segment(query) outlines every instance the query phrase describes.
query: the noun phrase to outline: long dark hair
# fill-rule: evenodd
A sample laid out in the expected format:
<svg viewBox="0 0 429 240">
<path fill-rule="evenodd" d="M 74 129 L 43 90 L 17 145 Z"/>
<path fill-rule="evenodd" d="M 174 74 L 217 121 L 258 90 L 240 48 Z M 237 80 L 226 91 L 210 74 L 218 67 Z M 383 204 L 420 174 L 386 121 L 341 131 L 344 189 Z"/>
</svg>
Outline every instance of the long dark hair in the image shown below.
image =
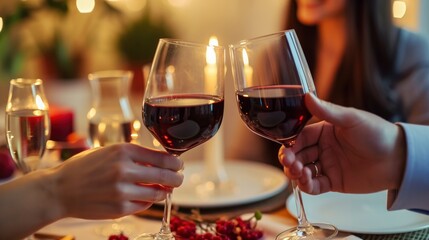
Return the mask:
<svg viewBox="0 0 429 240">
<path fill-rule="evenodd" d="M 399 37 L 399 28 L 395 27 L 392 21 L 390 0 L 347 0 L 345 10 L 347 30 L 346 36 L 346 48 L 339 67 L 336 74 L 328 101 L 365 110 L 376 114 L 390 121 L 397 121 L 404 120 L 402 112 L 401 102 L 398 96 L 392 89 L 396 81 L 395 64 L 396 45 Z M 297 18 L 297 4 L 295 0 L 291 0 L 287 10 L 288 14 L 284 25 L 285 29 L 295 29 L 300 40 L 310 68 L 313 74 L 316 67 L 317 52 L 316 47 L 318 37 L 317 26 L 307 26 L 300 23 Z"/>
</svg>

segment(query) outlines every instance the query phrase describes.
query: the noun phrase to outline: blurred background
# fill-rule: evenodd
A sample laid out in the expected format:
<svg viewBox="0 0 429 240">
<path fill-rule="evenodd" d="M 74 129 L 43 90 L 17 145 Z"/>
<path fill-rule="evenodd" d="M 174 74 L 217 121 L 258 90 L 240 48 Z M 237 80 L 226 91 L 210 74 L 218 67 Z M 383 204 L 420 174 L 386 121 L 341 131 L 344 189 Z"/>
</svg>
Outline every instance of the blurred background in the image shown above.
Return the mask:
<svg viewBox="0 0 429 240">
<path fill-rule="evenodd" d="M 221 45 L 225 46 L 240 40 L 281 30 L 287 0 L 9 0 L 0 2 L 0 108 L 4 109 L 10 79 L 19 77 L 40 78 L 45 81 L 50 104 L 71 108 L 74 114 L 75 131 L 81 135 L 86 135 L 86 114 L 90 107 L 90 92 L 87 81 L 88 73 L 101 70 L 120 69 L 128 69 L 133 71 L 135 76 L 132 91 L 132 102 L 136 112 L 136 116 L 140 117 L 141 104 L 144 85 L 142 67 L 150 64 L 159 38 L 164 37 L 178 38 L 193 42 L 208 43 L 211 36 L 215 36 Z M 429 15 L 425 14 L 429 11 L 429 0 L 392 0 L 392 10 L 397 24 L 413 31 L 419 32 L 429 39 Z M 242 126 L 235 104 L 232 80 L 228 69 L 226 80 L 225 98 L 227 103 L 223 125 L 224 131 L 224 146 L 229 147 L 238 124 Z M 4 110 L 0 115 L 0 130 L 4 132 Z M 188 154 L 198 157 L 199 147 Z M 2 132 L 0 143 L 5 140 Z"/>
</svg>

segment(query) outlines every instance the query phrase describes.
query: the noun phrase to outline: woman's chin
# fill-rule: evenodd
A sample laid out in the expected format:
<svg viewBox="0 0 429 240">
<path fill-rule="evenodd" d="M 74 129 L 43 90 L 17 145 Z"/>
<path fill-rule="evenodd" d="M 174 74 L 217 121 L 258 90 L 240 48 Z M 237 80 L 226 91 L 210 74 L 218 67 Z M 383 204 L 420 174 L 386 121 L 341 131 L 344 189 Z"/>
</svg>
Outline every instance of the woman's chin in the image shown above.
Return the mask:
<svg viewBox="0 0 429 240">
<path fill-rule="evenodd" d="M 318 15 L 314 14 L 306 13 L 301 13 L 303 14 L 298 14 L 298 19 L 300 23 L 304 25 L 311 26 L 319 24 L 322 20 Z"/>
</svg>

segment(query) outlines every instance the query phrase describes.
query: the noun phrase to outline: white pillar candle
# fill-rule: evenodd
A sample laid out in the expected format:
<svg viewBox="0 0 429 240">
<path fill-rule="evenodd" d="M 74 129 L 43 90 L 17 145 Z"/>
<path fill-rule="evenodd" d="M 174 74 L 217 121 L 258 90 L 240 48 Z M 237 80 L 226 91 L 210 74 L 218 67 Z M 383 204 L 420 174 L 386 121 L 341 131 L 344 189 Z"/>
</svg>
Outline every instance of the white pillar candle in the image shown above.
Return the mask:
<svg viewBox="0 0 429 240">
<path fill-rule="evenodd" d="M 227 177 L 226 172 L 224 168 L 224 156 L 223 133 L 223 128 L 220 128 L 214 137 L 204 144 L 204 160 L 205 162 L 204 167 L 205 179 L 212 182 L 216 184 L 226 181 Z M 206 58 L 205 77 L 205 87 L 206 93 L 216 95 L 218 69 L 217 70 L 216 54 L 214 48 L 211 46 L 217 46 L 218 42 L 216 38 L 212 37 L 207 48 L 206 54 Z"/>
<path fill-rule="evenodd" d="M 242 54 L 242 55 L 244 67 L 243 72 L 244 70 L 244 74 L 246 85 L 245 87 L 249 87 L 252 85 L 253 69 L 249 64 L 249 60 L 248 55 L 245 49 L 243 47 Z"/>
</svg>

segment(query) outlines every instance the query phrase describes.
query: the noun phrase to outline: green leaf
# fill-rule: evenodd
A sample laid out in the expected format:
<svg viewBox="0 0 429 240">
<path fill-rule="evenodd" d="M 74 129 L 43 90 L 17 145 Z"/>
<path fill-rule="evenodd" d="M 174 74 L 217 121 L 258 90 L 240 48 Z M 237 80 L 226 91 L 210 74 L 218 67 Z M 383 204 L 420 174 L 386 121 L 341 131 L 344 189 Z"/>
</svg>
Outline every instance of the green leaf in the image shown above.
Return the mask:
<svg viewBox="0 0 429 240">
<path fill-rule="evenodd" d="M 258 211 L 257 210 L 254 214 L 255 219 L 257 220 L 261 220 L 262 218 L 262 212 Z"/>
<path fill-rule="evenodd" d="M 173 35 L 169 28 L 163 23 L 156 23 L 150 20 L 149 16 L 145 15 L 139 19 L 135 22 L 126 27 L 118 39 L 117 44 L 119 52 L 122 56 L 125 59 L 131 63 L 144 64 L 151 62 L 156 50 L 157 45 L 160 38 L 171 37 Z"/>
</svg>

